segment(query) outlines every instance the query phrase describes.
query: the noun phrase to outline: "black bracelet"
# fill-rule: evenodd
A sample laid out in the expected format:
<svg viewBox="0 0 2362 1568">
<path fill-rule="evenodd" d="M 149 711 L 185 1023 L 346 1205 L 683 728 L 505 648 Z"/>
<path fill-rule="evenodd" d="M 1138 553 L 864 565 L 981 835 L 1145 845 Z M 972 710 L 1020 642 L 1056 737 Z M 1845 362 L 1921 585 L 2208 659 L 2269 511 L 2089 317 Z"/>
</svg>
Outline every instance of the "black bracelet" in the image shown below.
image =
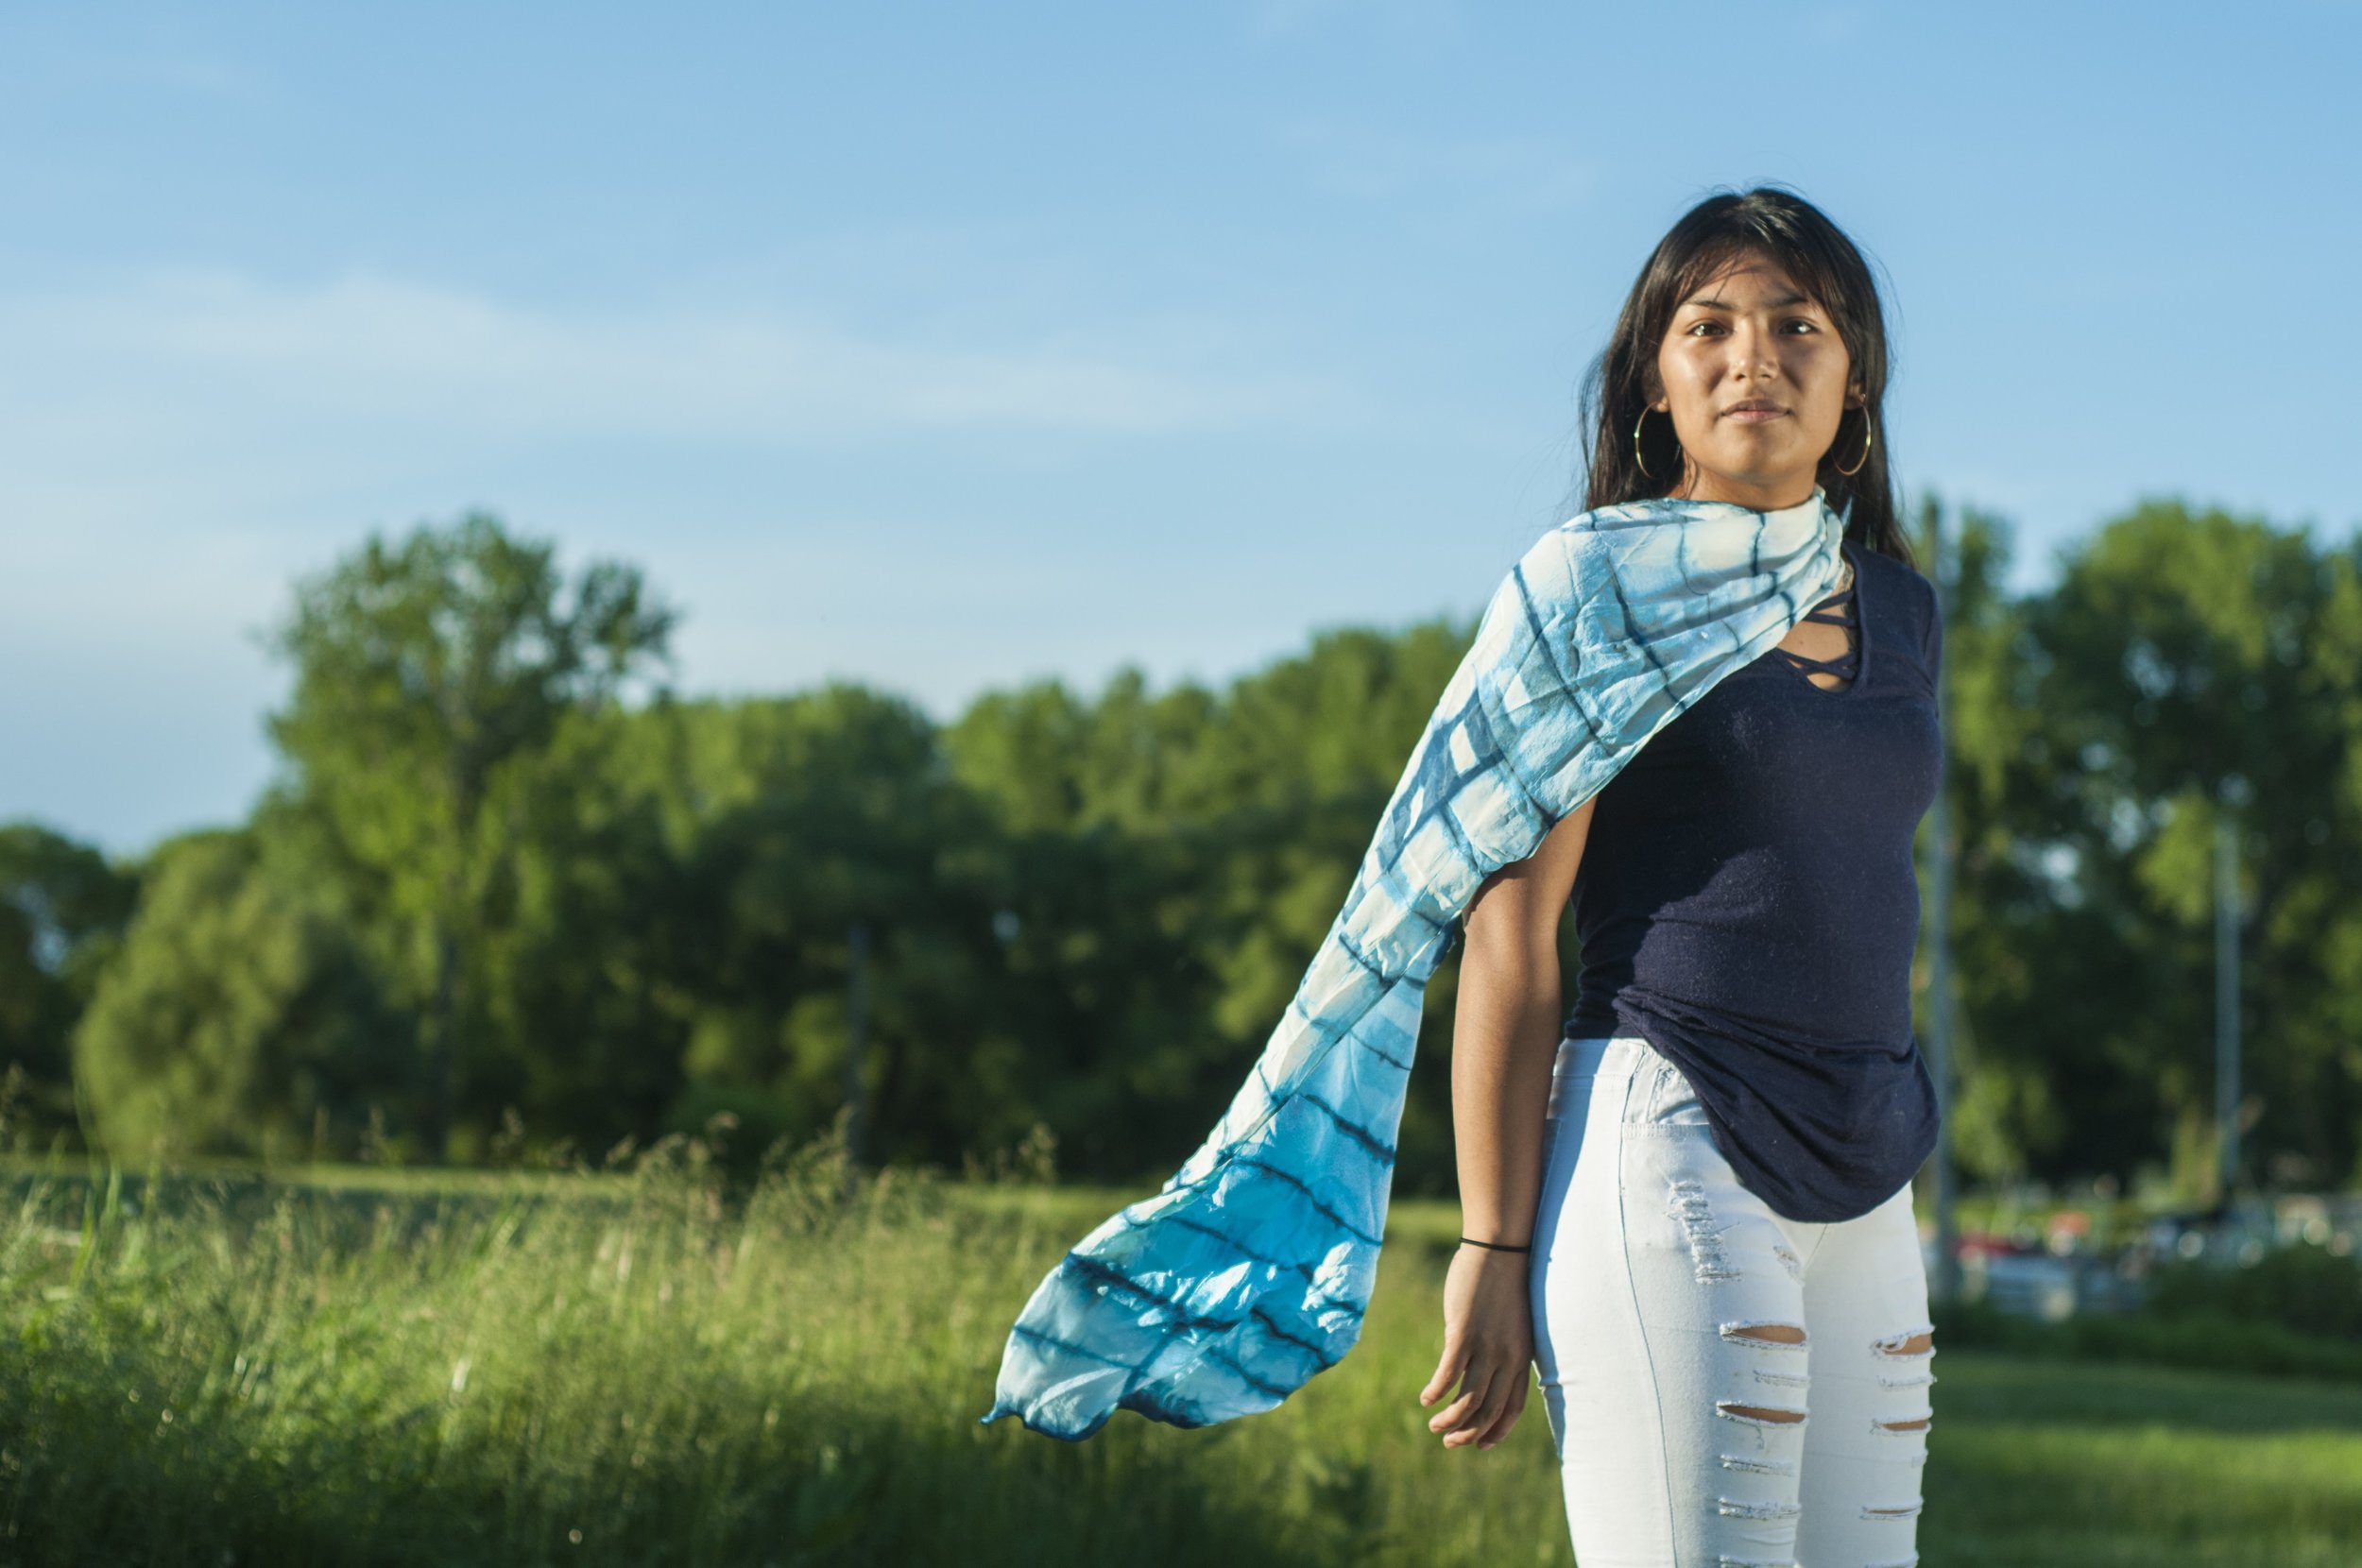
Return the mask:
<svg viewBox="0 0 2362 1568">
<path fill-rule="evenodd" d="M 1530 1253 L 1531 1245 L 1515 1246 L 1477 1240 L 1463 1236 L 1459 1239 L 1463 1243 L 1488 1249 L 1513 1253 Z"/>
</svg>

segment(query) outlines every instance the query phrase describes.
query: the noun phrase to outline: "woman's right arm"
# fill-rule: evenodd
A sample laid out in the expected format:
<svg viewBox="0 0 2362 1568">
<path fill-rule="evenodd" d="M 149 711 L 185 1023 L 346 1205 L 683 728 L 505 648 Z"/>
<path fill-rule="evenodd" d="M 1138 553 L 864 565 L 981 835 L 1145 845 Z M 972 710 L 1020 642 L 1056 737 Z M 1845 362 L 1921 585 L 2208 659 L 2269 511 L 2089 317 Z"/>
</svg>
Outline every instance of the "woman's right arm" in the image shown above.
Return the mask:
<svg viewBox="0 0 2362 1568">
<path fill-rule="evenodd" d="M 1529 1246 L 1539 1199 L 1545 1116 L 1565 1002 L 1557 948 L 1558 930 L 1590 827 L 1596 794 L 1552 827 L 1532 857 L 1498 869 L 1480 889 L 1465 913 L 1451 1069 L 1456 1152 L 1464 1236 Z M 1451 1263 L 1445 1292 L 1446 1337 L 1441 1365 L 1420 1395 L 1423 1406 L 1442 1397 L 1459 1381 L 1463 1393 L 1429 1422 L 1447 1446 L 1493 1446 L 1514 1426 L 1526 1402 L 1533 1347 L 1528 1287 L 1530 1254 L 1461 1247 Z"/>
</svg>

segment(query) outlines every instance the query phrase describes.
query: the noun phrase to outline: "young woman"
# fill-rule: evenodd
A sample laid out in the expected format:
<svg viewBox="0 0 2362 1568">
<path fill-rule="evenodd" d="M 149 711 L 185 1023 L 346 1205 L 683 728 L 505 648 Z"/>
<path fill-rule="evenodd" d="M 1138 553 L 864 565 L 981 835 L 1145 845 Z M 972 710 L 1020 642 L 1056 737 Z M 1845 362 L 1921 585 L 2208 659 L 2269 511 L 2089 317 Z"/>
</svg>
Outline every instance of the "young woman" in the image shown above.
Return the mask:
<svg viewBox="0 0 2362 1568">
<path fill-rule="evenodd" d="M 1530 1363 L 1537 1368 L 1577 1553 L 1584 1567 L 1807 1564 L 1811 1568 L 1891 1568 L 1914 1562 L 1934 1350 L 1909 1182 L 1937 1137 L 1937 1098 L 1912 1035 L 1908 983 L 1919 914 L 1911 840 L 1937 785 L 1940 627 L 1932 586 L 1909 564 L 1879 438 L 1888 358 L 1879 297 L 1861 254 L 1823 213 L 1772 187 L 1708 198 L 1680 219 L 1645 265 L 1586 388 L 1588 507 L 1669 496 L 1718 500 L 1769 513 L 1851 499 L 1843 578 L 1780 644 L 1707 690 L 1524 859 L 1489 878 L 1465 914 L 1452 1076 L 1464 1237 L 1445 1287 L 1445 1354 L 1421 1403 L 1449 1399 L 1429 1422 L 1446 1446 L 1498 1444 L 1521 1415 Z M 1582 952 L 1578 1000 L 1561 1036 L 1557 929 L 1571 899 Z"/>
</svg>

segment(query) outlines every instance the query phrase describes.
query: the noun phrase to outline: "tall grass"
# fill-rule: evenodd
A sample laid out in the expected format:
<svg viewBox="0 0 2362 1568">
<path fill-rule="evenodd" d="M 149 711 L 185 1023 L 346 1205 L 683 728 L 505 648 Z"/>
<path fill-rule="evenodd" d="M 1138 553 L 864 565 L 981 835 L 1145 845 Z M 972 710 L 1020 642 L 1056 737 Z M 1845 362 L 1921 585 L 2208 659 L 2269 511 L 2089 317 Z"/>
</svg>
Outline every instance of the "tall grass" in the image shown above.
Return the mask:
<svg viewBox="0 0 2362 1568">
<path fill-rule="evenodd" d="M 0 1562 L 207 1564 L 1215 1564 L 1571 1563 L 1549 1440 L 1537 1402 L 1509 1441 L 1486 1454 L 1439 1448 L 1414 1395 L 1432 1369 L 1451 1215 L 1439 1205 L 1397 1204 L 1363 1345 L 1274 1413 L 1190 1433 L 1121 1416 L 1083 1445 L 980 1423 L 1009 1322 L 1059 1253 L 1130 1194 L 848 1170 L 833 1140 L 784 1152 L 749 1186 L 731 1186 L 704 1141 L 670 1138 L 620 1169 L 403 1188 L 203 1176 L 19 1174 L 0 1236 Z M 2362 1396 L 2229 1378 L 2156 1384 L 2125 1369 L 2048 1369 L 2028 1380 L 2014 1360 L 1941 1356 L 1925 1562 L 2327 1564 L 2362 1533 Z"/>
</svg>

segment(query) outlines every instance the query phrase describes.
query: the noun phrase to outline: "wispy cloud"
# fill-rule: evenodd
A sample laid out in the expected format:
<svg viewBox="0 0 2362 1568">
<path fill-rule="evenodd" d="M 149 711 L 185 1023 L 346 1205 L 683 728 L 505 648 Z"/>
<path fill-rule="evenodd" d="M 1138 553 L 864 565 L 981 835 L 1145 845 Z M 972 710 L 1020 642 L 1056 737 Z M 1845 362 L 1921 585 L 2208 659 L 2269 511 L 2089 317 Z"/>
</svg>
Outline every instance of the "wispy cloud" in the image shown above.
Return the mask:
<svg viewBox="0 0 2362 1568">
<path fill-rule="evenodd" d="M 279 429 L 279 418 L 389 420 L 411 435 L 440 430 L 487 437 L 644 437 L 670 441 L 793 442 L 976 427 L 1141 435 L 1294 420 L 1318 425 L 1353 417 L 1354 391 L 1323 377 L 1258 366 L 1242 334 L 1183 327 L 1149 328 L 1120 343 L 1065 333 L 989 347 L 906 342 L 848 331 L 813 314 L 766 306 L 594 312 L 520 307 L 487 297 L 365 273 L 310 286 L 275 286 L 234 275 L 174 272 L 106 291 L 0 298 L 0 337 L 10 345 L 0 401 L 9 418 L 70 435 L 101 425 L 119 442 L 127 426 L 157 432 L 246 418 Z"/>
<path fill-rule="evenodd" d="M 1834 45 L 1855 43 L 1862 35 L 1865 20 L 1859 11 L 1847 7 L 1821 7 L 1806 13 L 1805 20 L 1811 32 L 1820 42 Z"/>
<path fill-rule="evenodd" d="M 1429 136 L 1363 122 L 1330 119 L 1300 119 L 1280 127 L 1280 139 L 1318 185 L 1338 195 L 1363 199 L 1468 203 L 1498 211 L 1547 213 L 1571 207 L 1591 194 L 1601 172 L 1592 161 L 1534 135 Z"/>
<path fill-rule="evenodd" d="M 60 100 L 116 94 L 127 89 L 145 95 L 251 102 L 265 95 L 265 80 L 251 63 L 226 55 L 209 36 L 218 30 L 218 17 L 115 16 L 104 27 L 77 28 L 66 13 L 44 14 L 25 7 L 19 14 L 0 15 L 0 87 L 12 93 Z"/>
<path fill-rule="evenodd" d="M 92 71 L 94 78 L 113 77 L 139 87 L 161 88 L 197 96 L 228 100 L 251 100 L 261 95 L 263 83 L 251 70 L 217 57 L 193 53 L 154 50 L 126 55 Z"/>
</svg>

